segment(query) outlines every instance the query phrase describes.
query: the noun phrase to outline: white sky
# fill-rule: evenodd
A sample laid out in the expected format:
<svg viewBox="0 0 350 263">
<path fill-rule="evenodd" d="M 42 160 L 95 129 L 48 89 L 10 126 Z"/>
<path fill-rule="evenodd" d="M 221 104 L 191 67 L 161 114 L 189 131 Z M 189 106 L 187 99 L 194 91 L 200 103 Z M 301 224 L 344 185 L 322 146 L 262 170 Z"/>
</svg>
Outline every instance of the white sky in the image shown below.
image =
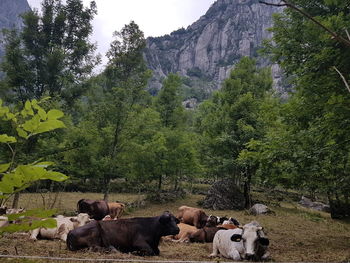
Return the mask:
<svg viewBox="0 0 350 263">
<path fill-rule="evenodd" d="M 144 33 L 146 37 L 151 36 L 155 37 L 167 34 L 182 27 L 185 28 L 200 18 L 200 16 L 204 15 L 209 8 L 216 0 L 95 0 L 98 13 L 93 22 L 94 30 L 92 37 L 92 41 L 97 42 L 98 46 L 98 52 L 104 55 L 108 49 L 112 39 L 112 35 L 114 31 L 118 31 L 126 24 L 133 20 L 138 24 L 140 28 Z M 40 6 L 41 0 L 28 0 L 29 5 L 40 10 Z M 91 0 L 82 0 L 87 6 Z"/>
</svg>

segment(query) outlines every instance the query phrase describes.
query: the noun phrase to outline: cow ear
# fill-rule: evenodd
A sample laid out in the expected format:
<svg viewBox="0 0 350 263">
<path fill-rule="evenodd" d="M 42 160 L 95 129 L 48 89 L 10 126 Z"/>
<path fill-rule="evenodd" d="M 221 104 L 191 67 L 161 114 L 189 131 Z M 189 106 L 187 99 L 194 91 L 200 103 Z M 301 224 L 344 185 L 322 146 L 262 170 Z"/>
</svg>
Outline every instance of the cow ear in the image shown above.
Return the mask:
<svg viewBox="0 0 350 263">
<path fill-rule="evenodd" d="M 242 240 L 242 236 L 243 235 L 235 234 L 231 236 L 231 241 L 236 242 L 240 242 Z"/>
<path fill-rule="evenodd" d="M 268 246 L 269 244 L 269 239 L 267 238 L 262 237 L 260 238 L 259 239 L 259 243 L 264 246 Z"/>
<path fill-rule="evenodd" d="M 163 216 L 162 214 L 159 220 L 159 221 L 161 224 L 165 224 L 169 222 L 171 218 L 169 214 L 168 213 L 164 213 Z"/>
<path fill-rule="evenodd" d="M 77 222 L 77 219 L 75 218 L 70 218 L 70 221 L 73 222 Z"/>
</svg>

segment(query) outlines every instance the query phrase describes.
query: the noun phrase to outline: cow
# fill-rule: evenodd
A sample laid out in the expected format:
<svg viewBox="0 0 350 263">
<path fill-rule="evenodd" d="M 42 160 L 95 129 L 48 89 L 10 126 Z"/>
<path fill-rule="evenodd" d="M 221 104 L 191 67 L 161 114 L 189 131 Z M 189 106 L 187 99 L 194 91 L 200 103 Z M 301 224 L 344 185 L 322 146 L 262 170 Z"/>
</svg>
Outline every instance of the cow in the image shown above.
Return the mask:
<svg viewBox="0 0 350 263">
<path fill-rule="evenodd" d="M 122 213 L 124 210 L 125 206 L 123 203 L 115 202 L 107 202 L 103 200 L 98 200 L 82 199 L 78 201 L 77 205 L 77 209 L 79 213 L 85 213 L 89 214 L 90 217 L 96 220 L 102 220 L 105 216 L 110 215 L 112 219 L 118 218 Z"/>
<path fill-rule="evenodd" d="M 189 239 L 192 233 L 193 235 L 198 229 L 194 226 L 182 223 L 179 223 L 178 226 L 180 230 L 178 234 L 176 235 L 167 236 L 163 239 L 166 240 L 168 240 L 176 242 L 187 242 L 191 241 Z"/>
<path fill-rule="evenodd" d="M 191 234 L 189 238 L 190 242 L 208 243 L 213 242 L 214 237 L 217 231 L 218 231 L 222 228 L 219 228 L 215 226 L 209 227 L 205 226 L 204 228 L 200 229 L 198 229 L 195 233 Z"/>
<path fill-rule="evenodd" d="M 223 225 L 228 224 L 232 224 L 236 226 L 240 226 L 240 224 L 235 218 L 231 217 L 227 218 L 229 219 L 223 221 L 223 222 L 220 223 Z"/>
<path fill-rule="evenodd" d="M 0 227 L 4 227 L 8 225 L 9 225 L 8 217 L 4 216 L 0 216 Z"/>
<path fill-rule="evenodd" d="M 225 229 L 235 229 L 239 227 L 239 226 L 232 224 L 223 224 L 221 225 L 217 225 L 218 228 Z"/>
<path fill-rule="evenodd" d="M 213 242 L 213 252 L 209 256 L 214 257 L 220 253 L 223 257 L 232 259 L 236 261 L 246 259 L 259 261 L 268 259 L 268 255 L 267 248 L 269 244 L 269 240 L 265 236 L 260 225 L 255 221 L 251 222 L 251 223 L 244 225 L 242 229 L 238 228 L 231 230 L 219 230 L 215 235 Z"/>
<path fill-rule="evenodd" d="M 207 222 L 208 218 L 208 217 L 202 209 L 185 206 L 182 206 L 178 208 L 177 218 L 183 223 L 190 224 L 188 225 L 193 225 L 198 228 L 203 228 Z"/>
<path fill-rule="evenodd" d="M 78 213 L 86 213 L 92 218 L 96 220 L 102 220 L 105 216 L 109 214 L 109 210 L 107 201 L 102 200 L 98 201 L 87 199 L 82 199 L 78 201 L 77 206 Z"/>
<path fill-rule="evenodd" d="M 117 249 L 125 253 L 134 252 L 143 256 L 159 255 L 160 252 L 158 248 L 161 236 L 174 235 L 179 234 L 179 228 L 177 225 L 180 221 L 167 211 L 162 214 L 162 215 L 154 217 L 142 217 L 123 219 L 104 221 L 94 221 L 84 226 L 74 229 L 68 233 L 67 242 L 67 246 L 69 250 L 74 251 L 85 248 L 89 248 L 96 249 L 105 248 L 114 250 Z"/>
<path fill-rule="evenodd" d="M 67 237 L 69 231 L 81 226 L 85 225 L 85 224 L 90 222 L 89 215 L 85 213 L 81 213 L 76 217 L 65 217 L 60 215 L 55 218 L 57 225 L 55 228 L 38 228 L 31 231 L 30 239 L 32 240 L 36 240 L 39 235 L 41 238 L 52 239 L 60 239 L 64 241 L 66 241 Z"/>
<path fill-rule="evenodd" d="M 125 205 L 123 203 L 117 202 L 108 202 L 109 214 L 111 217 L 111 219 L 116 219 L 120 217 L 123 212 L 125 208 Z"/>
</svg>

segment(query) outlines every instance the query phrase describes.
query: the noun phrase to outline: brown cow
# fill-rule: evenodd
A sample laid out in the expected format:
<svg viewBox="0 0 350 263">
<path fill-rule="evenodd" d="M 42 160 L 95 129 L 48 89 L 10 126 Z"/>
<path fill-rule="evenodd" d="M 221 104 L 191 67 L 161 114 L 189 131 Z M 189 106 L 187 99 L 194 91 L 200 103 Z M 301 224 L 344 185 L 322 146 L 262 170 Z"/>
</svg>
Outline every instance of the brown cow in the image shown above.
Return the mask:
<svg viewBox="0 0 350 263">
<path fill-rule="evenodd" d="M 88 199 L 82 199 L 78 201 L 77 206 L 78 213 L 86 213 L 92 218 L 96 220 L 102 220 L 105 216 L 109 214 L 109 210 L 107 202 L 103 200 L 99 201 L 92 200 Z"/>
<path fill-rule="evenodd" d="M 176 242 L 189 242 L 189 237 L 196 232 L 197 232 L 198 229 L 195 227 L 187 224 L 181 223 L 179 223 L 178 226 L 180 230 L 180 231 L 177 235 L 167 236 L 163 239 L 166 240 L 168 240 Z"/>
<path fill-rule="evenodd" d="M 73 251 L 85 248 L 106 248 L 114 250 L 117 248 L 119 250 L 126 253 L 134 251 L 141 255 L 159 255 L 159 251 L 158 247 L 161 236 L 174 235 L 179 234 L 179 229 L 177 226 L 178 220 L 170 212 L 164 212 L 161 216 L 151 217 L 144 217 L 104 221 L 94 221 L 86 225 L 69 232 L 67 239 L 67 245 L 68 249 Z"/>
<path fill-rule="evenodd" d="M 203 228 L 205 225 L 207 221 L 208 217 L 202 209 L 185 206 L 182 206 L 178 208 L 178 212 L 177 217 L 181 222 L 186 224 L 193 225 L 198 228 Z"/>
<path fill-rule="evenodd" d="M 194 242 L 207 243 L 213 242 L 214 237 L 217 231 L 222 230 L 222 228 L 214 227 L 205 227 L 203 228 L 198 230 L 189 237 L 190 242 Z"/>
<path fill-rule="evenodd" d="M 216 226 L 219 228 L 226 229 L 234 229 L 239 228 L 239 226 L 232 224 L 222 224 L 224 225 L 220 225 Z"/>
<path fill-rule="evenodd" d="M 123 203 L 117 202 L 108 202 L 109 214 L 111 217 L 111 219 L 116 219 L 120 217 L 124 210 L 125 206 Z"/>
</svg>

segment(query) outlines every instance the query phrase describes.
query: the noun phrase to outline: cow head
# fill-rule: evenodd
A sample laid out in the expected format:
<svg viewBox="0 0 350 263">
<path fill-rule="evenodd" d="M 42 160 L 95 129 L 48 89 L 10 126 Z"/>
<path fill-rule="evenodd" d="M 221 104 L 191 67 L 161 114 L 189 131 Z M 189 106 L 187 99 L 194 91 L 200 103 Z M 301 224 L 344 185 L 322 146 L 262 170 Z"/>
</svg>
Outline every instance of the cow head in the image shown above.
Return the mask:
<svg viewBox="0 0 350 263">
<path fill-rule="evenodd" d="M 235 234 L 231 236 L 231 241 L 236 242 L 244 241 L 243 242 L 243 243 L 245 250 L 245 255 L 246 259 L 251 260 L 260 260 L 263 255 L 266 251 L 269 244 L 269 239 L 263 236 L 262 227 L 258 225 L 252 224 L 248 224 L 243 227 L 243 229 L 242 234 Z"/>
<path fill-rule="evenodd" d="M 161 230 L 161 234 L 162 236 L 171 235 L 175 235 L 179 233 L 180 231 L 179 227 L 176 225 L 180 223 L 179 219 L 178 219 L 168 211 L 165 211 L 159 218 L 159 222 L 161 226 L 162 232 Z"/>
<path fill-rule="evenodd" d="M 205 225 L 207 227 L 213 227 L 217 225 L 219 220 L 220 219 L 216 216 L 210 215 L 207 220 L 207 221 Z"/>
<path fill-rule="evenodd" d="M 73 222 L 75 227 L 74 228 L 82 226 L 90 222 L 90 219 L 88 214 L 84 213 L 81 213 L 76 216 L 78 217 L 73 217 L 69 220 Z"/>
</svg>

